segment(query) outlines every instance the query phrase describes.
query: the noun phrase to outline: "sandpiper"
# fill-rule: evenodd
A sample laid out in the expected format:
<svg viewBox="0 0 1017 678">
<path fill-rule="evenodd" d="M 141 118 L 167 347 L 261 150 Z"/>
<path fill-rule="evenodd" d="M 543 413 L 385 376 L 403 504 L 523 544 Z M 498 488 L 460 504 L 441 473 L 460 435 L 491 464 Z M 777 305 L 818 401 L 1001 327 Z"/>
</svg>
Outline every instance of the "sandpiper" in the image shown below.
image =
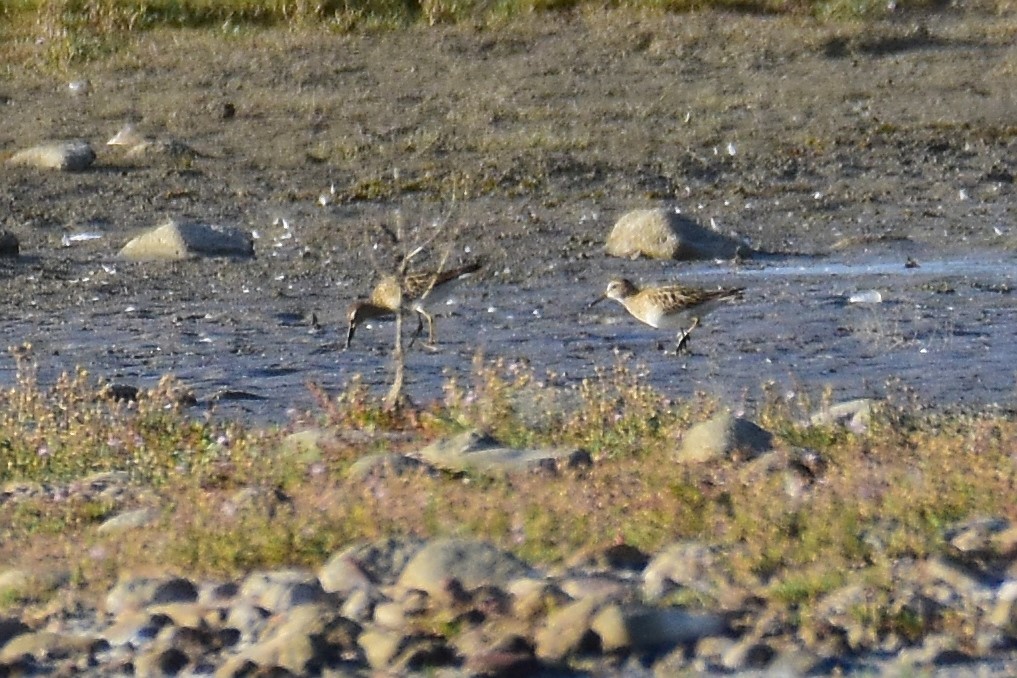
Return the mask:
<svg viewBox="0 0 1017 678">
<path fill-rule="evenodd" d="M 349 327 L 345 348 L 349 348 L 357 326 L 366 319 L 392 317 L 401 304 L 416 312 L 418 319 L 418 325 L 411 342 L 422 333 L 424 319 L 428 324 L 428 346 L 435 346 L 434 322 L 432 315 L 426 310 L 425 305 L 432 306 L 445 301 L 458 283 L 482 267 L 482 262 L 476 261 L 461 267 L 440 271 L 427 271 L 409 274 L 400 282 L 397 276 L 387 275 L 378 282 L 368 299 L 352 303 L 348 310 Z"/>
<path fill-rule="evenodd" d="M 631 315 L 642 322 L 655 328 L 677 328 L 681 330 L 678 336 L 677 353 L 681 353 L 688 342 L 691 331 L 699 324 L 700 318 L 721 303 L 740 297 L 744 288 L 724 288 L 713 290 L 677 285 L 641 288 L 625 278 L 610 281 L 604 294 L 591 303 L 591 307 L 604 299 L 611 299 L 621 303 Z M 687 329 L 683 327 L 691 318 L 691 324 Z"/>
</svg>

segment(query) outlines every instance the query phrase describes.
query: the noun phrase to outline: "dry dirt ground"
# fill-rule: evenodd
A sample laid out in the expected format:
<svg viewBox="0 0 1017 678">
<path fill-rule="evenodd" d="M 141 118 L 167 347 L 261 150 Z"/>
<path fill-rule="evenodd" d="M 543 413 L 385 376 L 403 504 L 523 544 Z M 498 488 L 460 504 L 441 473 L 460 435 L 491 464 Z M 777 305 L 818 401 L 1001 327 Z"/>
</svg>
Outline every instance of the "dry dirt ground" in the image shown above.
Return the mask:
<svg viewBox="0 0 1017 678">
<path fill-rule="evenodd" d="M 0 158 L 37 141 L 87 138 L 100 153 L 94 169 L 73 175 L 10 167 L 0 168 L 0 224 L 23 243 L 19 261 L 0 262 L 0 339 L 10 345 L 31 339 L 52 370 L 87 364 L 113 380 L 139 381 L 188 364 L 192 375 L 217 374 L 208 388 L 237 388 L 229 360 L 246 355 L 264 362 L 271 376 L 329 368 L 343 334 L 343 310 L 401 250 L 439 227 L 443 233 L 418 261 L 486 256 L 479 307 L 544 283 L 579 309 L 622 264 L 604 256 L 601 245 L 615 219 L 630 208 L 670 205 L 770 252 L 818 254 L 918 242 L 924 257 L 1014 250 L 1017 158 L 1017 18 L 966 13 L 904 14 L 873 25 L 712 13 L 673 16 L 599 13 L 531 17 L 503 27 L 458 26 L 348 35 L 319 31 L 149 32 L 97 61 L 64 69 L 45 63 L 46 44 L 25 47 L 40 59 L 0 71 Z M 119 263 L 114 253 L 130 236 L 169 217 L 192 218 L 256 231 L 258 258 L 249 262 L 193 261 L 169 265 Z M 129 160 L 103 143 L 129 120 L 145 133 L 182 139 L 204 155 L 191 161 Z M 286 335 L 312 354 L 331 360 L 315 365 L 287 361 Z M 681 277 L 681 264 L 649 265 L 634 272 L 648 278 Z M 260 346 L 258 336 L 283 335 L 277 356 Z M 67 83 L 88 79 L 89 94 L 72 96 Z M 308 341 L 312 313 L 327 330 Z M 405 243 L 394 246 L 388 234 L 402 223 Z M 95 240 L 65 241 L 82 232 L 102 235 Z M 4 361 L 0 381 L 10 381 L 10 361 Z"/>
</svg>

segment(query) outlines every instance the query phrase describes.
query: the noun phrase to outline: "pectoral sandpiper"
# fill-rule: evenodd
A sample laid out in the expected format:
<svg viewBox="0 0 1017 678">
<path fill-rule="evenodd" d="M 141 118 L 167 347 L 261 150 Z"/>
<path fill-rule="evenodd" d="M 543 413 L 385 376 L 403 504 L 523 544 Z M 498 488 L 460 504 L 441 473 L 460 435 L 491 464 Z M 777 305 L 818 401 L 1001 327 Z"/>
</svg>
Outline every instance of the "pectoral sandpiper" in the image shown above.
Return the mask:
<svg viewBox="0 0 1017 678">
<path fill-rule="evenodd" d="M 378 282 L 368 299 L 353 303 L 348 310 L 349 327 L 346 343 L 348 349 L 357 327 L 363 321 L 393 316 L 401 305 L 414 311 L 418 318 L 418 325 L 410 344 L 422 333 L 424 319 L 428 325 L 428 346 L 435 346 L 434 320 L 424 305 L 433 306 L 445 300 L 459 283 L 482 266 L 482 262 L 477 261 L 461 267 L 440 271 L 427 271 L 407 275 L 401 282 L 397 276 L 387 275 Z"/>
<path fill-rule="evenodd" d="M 605 293 L 591 303 L 591 307 L 604 299 L 611 299 L 621 303 L 633 317 L 654 328 L 677 328 L 682 330 L 678 336 L 677 353 L 681 353 L 688 342 L 691 331 L 698 326 L 700 318 L 720 304 L 741 296 L 744 288 L 724 288 L 713 290 L 677 285 L 641 288 L 626 278 L 612 280 L 608 285 Z M 690 320 L 692 324 L 686 329 L 682 326 Z"/>
</svg>

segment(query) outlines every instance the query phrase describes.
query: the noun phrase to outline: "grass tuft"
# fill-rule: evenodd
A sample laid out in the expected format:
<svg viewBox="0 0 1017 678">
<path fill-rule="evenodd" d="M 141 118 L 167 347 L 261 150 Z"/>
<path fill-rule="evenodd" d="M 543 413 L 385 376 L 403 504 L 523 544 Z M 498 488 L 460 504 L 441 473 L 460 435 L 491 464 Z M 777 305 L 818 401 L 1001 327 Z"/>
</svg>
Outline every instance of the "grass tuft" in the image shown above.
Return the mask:
<svg viewBox="0 0 1017 678">
<path fill-rule="evenodd" d="M 82 369 L 47 387 L 39 383 L 30 346 L 11 351 L 17 366 L 17 383 L 0 394 L 0 474 L 6 499 L 0 503 L 0 556 L 12 565 L 40 562 L 69 573 L 78 588 L 103 590 L 122 568 L 157 566 L 189 573 L 224 576 L 266 567 L 321 564 L 335 551 L 354 542 L 401 535 L 432 537 L 454 535 L 483 538 L 538 564 L 572 562 L 577 553 L 596 553 L 621 542 L 653 553 L 674 542 L 698 542 L 723 555 L 711 576 L 752 591 L 801 624 L 819 624 L 816 609 L 826 595 L 852 582 L 863 582 L 874 602 L 854 610 L 874 637 L 917 638 L 935 625 L 903 602 L 887 599 L 894 563 L 950 552 L 946 534 L 956 522 L 989 515 L 1015 520 L 1017 422 L 1001 417 L 923 415 L 905 398 L 877 409 L 865 432 L 803 424 L 801 398 L 774 398 L 758 419 L 778 435 L 778 454 L 792 456 L 808 446 L 810 458 L 822 459 L 811 478 L 793 465 L 768 467 L 729 459 L 702 465 L 678 465 L 672 455 L 685 428 L 712 415 L 720 404 L 701 397 L 676 402 L 643 385 L 641 367 L 624 362 L 602 370 L 575 390 L 556 388 L 554 375 L 535 375 L 525 365 L 477 359 L 469 383 L 450 381 L 440 402 L 391 410 L 358 379 L 337 395 L 311 387 L 319 402 L 313 446 L 290 445 L 286 430 L 259 430 L 187 416 L 181 386 L 169 377 L 131 403 L 102 397 L 103 386 Z M 486 430 L 512 446 L 580 446 L 595 458 L 593 466 L 547 475 L 416 474 L 349 477 L 347 470 L 366 454 L 412 452 L 439 437 L 470 428 Z M 105 520 L 139 506 L 155 508 L 155 522 L 124 535 L 99 531 Z M 15 591 L 0 598 L 7 608 L 28 605 L 34 598 Z M 674 594 L 691 604 L 709 604 L 710 590 Z"/>
</svg>

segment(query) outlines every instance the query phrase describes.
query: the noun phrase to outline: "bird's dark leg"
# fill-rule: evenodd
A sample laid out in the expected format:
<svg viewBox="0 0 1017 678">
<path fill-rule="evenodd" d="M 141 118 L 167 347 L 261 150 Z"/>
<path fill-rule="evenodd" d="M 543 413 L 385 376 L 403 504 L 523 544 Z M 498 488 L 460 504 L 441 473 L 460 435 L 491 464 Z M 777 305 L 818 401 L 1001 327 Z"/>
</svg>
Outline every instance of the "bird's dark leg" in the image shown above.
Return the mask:
<svg viewBox="0 0 1017 678">
<path fill-rule="evenodd" d="M 427 347 L 433 350 L 436 350 L 436 340 L 433 317 L 424 311 L 417 311 L 428 322 L 428 340 Z"/>
<path fill-rule="evenodd" d="M 676 348 L 676 355 L 680 355 L 685 351 L 687 351 L 687 346 L 691 335 L 691 331 L 697 327 L 699 323 L 699 318 L 694 318 L 691 326 L 687 329 L 682 331 L 682 332 L 679 336 Z"/>
</svg>

